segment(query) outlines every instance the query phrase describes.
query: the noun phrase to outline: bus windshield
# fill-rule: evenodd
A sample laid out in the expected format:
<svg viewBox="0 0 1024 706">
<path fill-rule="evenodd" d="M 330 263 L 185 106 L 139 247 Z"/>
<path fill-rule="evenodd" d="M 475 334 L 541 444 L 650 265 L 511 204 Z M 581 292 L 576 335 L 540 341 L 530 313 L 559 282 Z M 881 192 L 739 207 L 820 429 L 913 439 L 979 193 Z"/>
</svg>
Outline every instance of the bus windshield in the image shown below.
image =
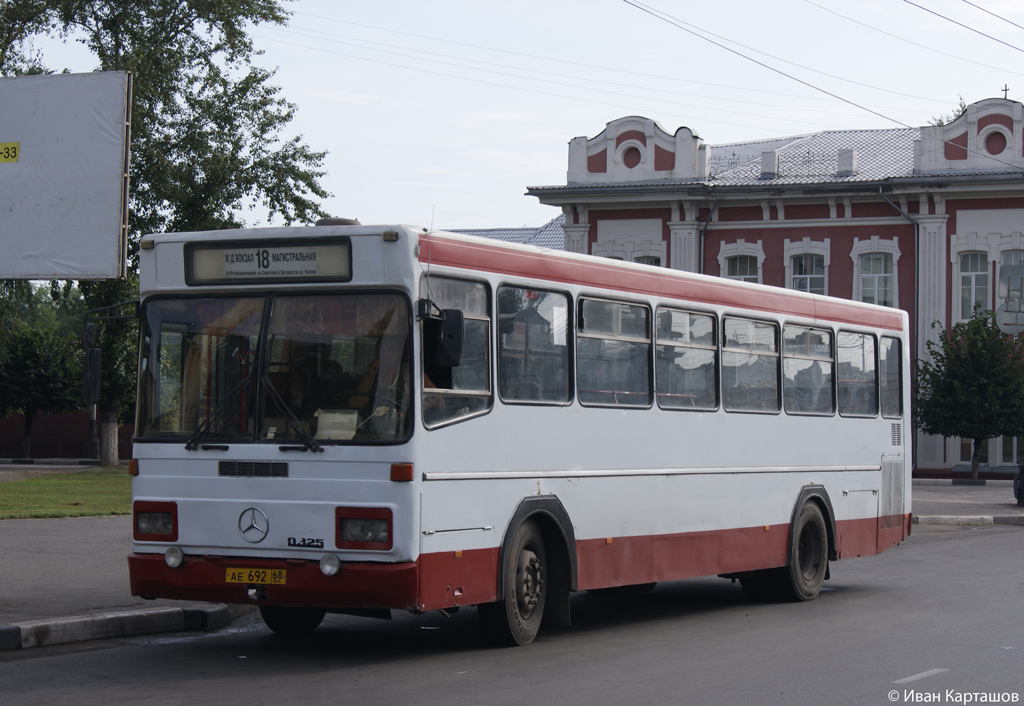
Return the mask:
<svg viewBox="0 0 1024 706">
<path fill-rule="evenodd" d="M 410 309 L 407 297 L 389 293 L 159 299 L 144 304 L 137 434 L 137 440 L 206 440 L 279 443 L 283 441 L 315 439 L 318 444 L 394 442 L 405 440 L 412 431 L 409 365 L 411 360 Z"/>
</svg>

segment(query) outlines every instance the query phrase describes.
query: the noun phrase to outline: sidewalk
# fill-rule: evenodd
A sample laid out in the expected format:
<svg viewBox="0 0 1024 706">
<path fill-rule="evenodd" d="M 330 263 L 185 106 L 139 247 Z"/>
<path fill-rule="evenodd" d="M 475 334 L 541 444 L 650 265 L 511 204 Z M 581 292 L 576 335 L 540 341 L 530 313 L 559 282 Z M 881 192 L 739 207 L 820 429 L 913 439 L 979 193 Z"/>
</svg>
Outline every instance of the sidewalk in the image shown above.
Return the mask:
<svg viewBox="0 0 1024 706">
<path fill-rule="evenodd" d="M 912 491 L 912 503 L 915 524 L 985 525 L 989 524 L 1024 525 L 1024 507 L 1017 507 L 1013 493 L 1013 482 L 1009 480 L 988 480 L 985 485 L 955 485 L 949 480 L 914 479 Z"/>
<path fill-rule="evenodd" d="M 131 550 L 131 519 L 128 515 L 54 519 L 0 520 L 0 651 L 130 635 L 220 629 L 229 623 L 252 608 L 166 600 L 147 601 L 130 595 L 127 558 Z M 0 458 L 0 494 L 5 482 L 54 473 L 88 472 L 97 466 L 89 462 L 38 460 L 32 465 Z"/>
<path fill-rule="evenodd" d="M 128 516 L 0 521 L 0 651 L 121 636 L 190 630 L 214 630 L 225 626 L 240 615 L 251 612 L 252 608 L 165 600 L 149 601 L 130 596 L 127 562 L 131 541 L 131 520 Z M 914 524 L 971 526 L 991 524 L 1024 525 L 1024 507 L 1016 507 L 1011 481 L 990 481 L 984 486 L 953 485 L 949 480 L 914 480 L 913 487 Z M 0 464 L 0 493 L 4 481 L 25 473 L 36 474 L 90 469 L 76 464 L 19 466 Z"/>
</svg>

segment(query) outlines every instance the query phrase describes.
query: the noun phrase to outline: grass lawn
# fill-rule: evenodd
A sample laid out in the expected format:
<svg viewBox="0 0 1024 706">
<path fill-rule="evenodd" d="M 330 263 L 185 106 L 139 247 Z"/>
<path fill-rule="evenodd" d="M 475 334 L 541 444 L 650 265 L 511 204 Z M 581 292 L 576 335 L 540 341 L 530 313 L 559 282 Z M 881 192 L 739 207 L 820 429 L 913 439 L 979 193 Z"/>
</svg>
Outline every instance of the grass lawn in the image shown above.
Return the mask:
<svg viewBox="0 0 1024 706">
<path fill-rule="evenodd" d="M 131 479 L 126 469 L 101 468 L 93 470 L 46 475 L 0 484 L 0 519 L 42 518 L 105 515 L 125 515 L 131 513 Z"/>
</svg>

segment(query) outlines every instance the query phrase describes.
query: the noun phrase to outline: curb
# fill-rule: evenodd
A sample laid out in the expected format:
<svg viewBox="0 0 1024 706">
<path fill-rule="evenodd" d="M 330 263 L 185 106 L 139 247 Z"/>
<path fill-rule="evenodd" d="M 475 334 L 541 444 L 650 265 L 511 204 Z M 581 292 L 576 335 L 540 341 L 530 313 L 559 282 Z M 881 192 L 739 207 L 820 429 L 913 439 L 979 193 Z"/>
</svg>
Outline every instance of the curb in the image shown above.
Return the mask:
<svg viewBox="0 0 1024 706">
<path fill-rule="evenodd" d="M 7 651 L 109 638 L 126 637 L 171 632 L 209 632 L 221 629 L 229 625 L 236 619 L 252 611 L 251 606 L 230 606 L 221 604 L 192 608 L 181 608 L 175 607 L 125 611 L 26 622 L 18 625 L 0 625 L 0 651 Z"/>
<path fill-rule="evenodd" d="M 972 526 L 999 525 L 1024 526 L 1024 515 L 993 516 L 989 515 L 975 516 L 943 516 L 939 515 L 929 516 L 920 516 L 914 515 L 912 524 L 933 525 L 949 525 Z"/>
</svg>

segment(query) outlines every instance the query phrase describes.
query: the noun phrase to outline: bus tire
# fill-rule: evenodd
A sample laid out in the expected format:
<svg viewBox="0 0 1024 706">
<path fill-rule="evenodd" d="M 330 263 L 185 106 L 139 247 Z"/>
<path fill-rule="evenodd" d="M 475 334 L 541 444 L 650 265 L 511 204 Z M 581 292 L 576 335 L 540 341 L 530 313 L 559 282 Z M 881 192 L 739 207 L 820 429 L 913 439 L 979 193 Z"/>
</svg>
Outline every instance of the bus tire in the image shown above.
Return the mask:
<svg viewBox="0 0 1024 706">
<path fill-rule="evenodd" d="M 326 611 L 322 609 L 298 607 L 260 606 L 259 609 L 263 620 L 269 629 L 278 634 L 293 635 L 309 634 L 316 630 L 323 620 Z"/>
<path fill-rule="evenodd" d="M 508 646 L 524 645 L 534 641 L 542 621 L 546 599 L 547 559 L 542 535 L 537 525 L 530 519 L 520 525 L 512 537 L 503 567 L 505 592 L 503 600 L 478 606 L 478 610 L 482 626 L 489 637 L 499 645 Z"/>
<path fill-rule="evenodd" d="M 776 570 L 776 589 L 780 600 L 795 602 L 812 600 L 818 595 L 827 572 L 829 552 L 828 533 L 825 520 L 821 510 L 815 502 L 806 502 L 802 507 L 792 528 L 789 565 Z"/>
</svg>

